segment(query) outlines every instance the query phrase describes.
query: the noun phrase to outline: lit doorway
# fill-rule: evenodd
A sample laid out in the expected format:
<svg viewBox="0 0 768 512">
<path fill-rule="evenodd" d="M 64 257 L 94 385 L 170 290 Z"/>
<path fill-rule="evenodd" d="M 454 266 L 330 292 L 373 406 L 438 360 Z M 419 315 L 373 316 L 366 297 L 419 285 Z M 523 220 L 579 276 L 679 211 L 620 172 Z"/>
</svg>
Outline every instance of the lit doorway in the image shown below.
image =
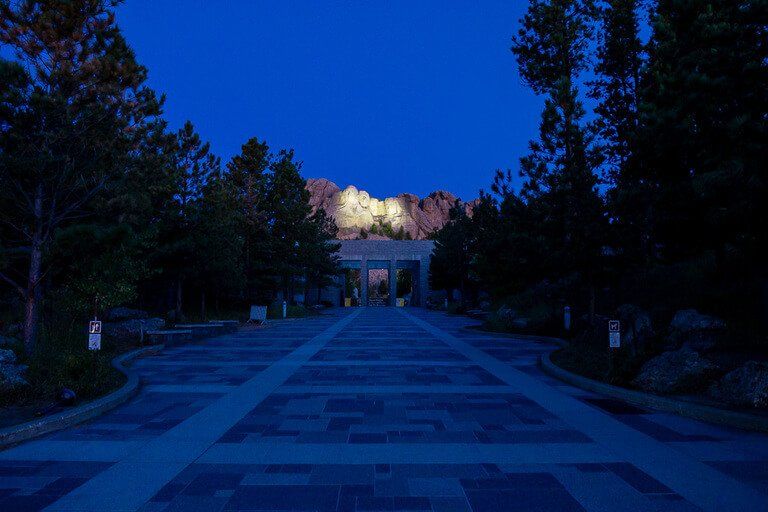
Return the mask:
<svg viewBox="0 0 768 512">
<path fill-rule="evenodd" d="M 389 269 L 368 269 L 368 306 L 385 306 L 389 305 L 390 292 L 389 289 Z"/>
<path fill-rule="evenodd" d="M 396 280 L 397 283 L 396 288 L 396 299 L 397 297 L 396 305 L 402 307 L 409 306 L 414 304 L 414 274 L 412 270 L 403 268 L 397 269 Z"/>
<path fill-rule="evenodd" d="M 344 296 L 343 304 L 347 307 L 356 307 L 360 305 L 362 295 L 361 280 L 361 273 L 360 269 L 353 269 L 349 268 L 344 270 L 344 279 L 345 283 L 344 288 Z"/>
</svg>

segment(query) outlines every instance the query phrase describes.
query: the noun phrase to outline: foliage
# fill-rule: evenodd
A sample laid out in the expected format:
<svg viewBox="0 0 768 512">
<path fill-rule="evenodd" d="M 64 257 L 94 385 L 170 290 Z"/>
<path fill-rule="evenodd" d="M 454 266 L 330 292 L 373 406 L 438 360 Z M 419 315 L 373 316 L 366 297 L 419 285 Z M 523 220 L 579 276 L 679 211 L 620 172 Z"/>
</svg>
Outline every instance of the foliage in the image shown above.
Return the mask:
<svg viewBox="0 0 768 512">
<path fill-rule="evenodd" d="M 532 316 L 536 309 L 558 311 L 567 303 L 576 317 L 597 309 L 609 315 L 622 303 L 635 303 L 650 311 L 655 323 L 664 326 L 676 309 L 692 307 L 727 318 L 734 331 L 746 334 L 753 346 L 760 346 L 768 329 L 768 276 L 764 262 L 768 252 L 766 148 L 768 118 L 768 29 L 768 4 L 762 1 L 660 0 L 651 3 L 650 41 L 642 42 L 639 27 L 647 1 L 626 0 L 532 0 L 512 44 L 520 75 L 536 94 L 545 96 L 538 138 L 530 143 L 530 153 L 520 160 L 521 187 L 509 172 L 498 171 L 489 194 L 483 193 L 465 227 L 450 223 L 438 234 L 431 280 L 436 288 L 454 288 L 463 280 L 488 293 L 495 304 L 512 304 L 529 295 L 534 302 L 519 307 L 521 316 Z M 578 88 L 587 79 L 589 96 L 596 101 L 590 123 Z"/>
<path fill-rule="evenodd" d="M 430 287 L 434 289 L 457 289 L 461 291 L 463 297 L 475 285 L 470 275 L 470 269 L 474 252 L 475 236 L 471 220 L 458 202 L 451 209 L 449 213 L 449 220 L 443 228 L 437 233 L 429 271 Z"/>
<path fill-rule="evenodd" d="M 592 150 L 590 132 L 583 120 L 585 114 L 575 82 L 588 63 L 586 50 L 591 40 L 594 7 L 589 0 L 554 0 L 546 2 L 533 1 L 512 46 L 521 74 L 535 93 L 547 94 L 539 130 L 539 140 L 530 142 L 531 153 L 520 160 L 520 174 L 524 181 L 520 195 L 529 212 L 537 220 L 536 227 L 544 246 L 546 276 L 560 277 L 575 273 L 579 275 L 587 289 L 593 294 L 598 277 L 606 220 L 600 195 L 597 189 L 598 180 L 595 171 L 599 163 L 599 154 Z M 508 189 L 503 185 L 495 189 L 504 196 Z M 544 53 L 537 50 L 543 47 L 549 48 Z"/>
<path fill-rule="evenodd" d="M 0 75 L 4 81 L 0 101 L 0 166 L 4 170 L 0 175 L 0 216 L 5 264 L 0 278 L 17 291 L 25 303 L 24 339 L 27 352 L 34 350 L 42 291 L 48 271 L 46 257 L 59 229 L 75 223 L 86 213 L 92 200 L 99 194 L 113 189 L 133 165 L 132 150 L 158 114 L 160 104 L 153 92 L 144 85 L 146 70 L 138 64 L 114 21 L 113 2 L 101 1 L 4 2 L 0 4 L 0 41 L 17 59 L 13 62 L 2 61 Z"/>
<path fill-rule="evenodd" d="M 304 180 L 291 149 L 271 154 L 266 143 L 252 137 L 224 168 L 190 121 L 174 132 L 162 117 L 163 99 L 146 86 L 147 71 L 136 59 L 115 21 L 116 0 L 54 0 L 49 2 L 0 0 L 0 193 L 0 298 L 10 309 L 2 312 L 3 326 L 22 322 L 24 341 L 23 359 L 30 365 L 31 399 L 49 398 L 58 387 L 71 387 L 84 399 L 109 390 L 119 379 L 107 361 L 124 347 L 107 346 L 100 354 L 87 353 L 82 327 L 87 319 L 118 305 L 130 305 L 180 319 L 186 315 L 205 320 L 209 310 L 220 312 L 246 309 L 249 304 L 273 302 L 279 289 L 289 298 L 297 286 L 326 286 L 338 271 L 334 223 L 322 210 L 312 213 Z"/>
<path fill-rule="evenodd" d="M 413 240 L 412 236 L 410 232 L 406 232 L 404 226 L 401 225 L 397 230 L 394 229 L 391 223 L 380 220 L 372 225 L 368 231 L 361 227 L 360 238 L 364 239 L 368 238 L 368 234 L 372 234 L 382 236 L 394 240 Z"/>
</svg>

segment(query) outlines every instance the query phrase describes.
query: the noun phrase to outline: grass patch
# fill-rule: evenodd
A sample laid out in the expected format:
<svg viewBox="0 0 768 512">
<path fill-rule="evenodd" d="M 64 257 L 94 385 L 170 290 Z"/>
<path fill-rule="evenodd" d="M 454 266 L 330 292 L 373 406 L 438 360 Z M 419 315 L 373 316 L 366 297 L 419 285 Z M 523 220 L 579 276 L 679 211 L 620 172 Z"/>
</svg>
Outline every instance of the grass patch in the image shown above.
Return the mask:
<svg viewBox="0 0 768 512">
<path fill-rule="evenodd" d="M 304 318 L 310 316 L 315 316 L 319 314 L 317 311 L 309 309 L 301 305 L 288 305 L 286 309 L 286 318 Z M 273 304 L 267 308 L 267 319 L 282 319 L 283 317 L 281 304 Z"/>
<path fill-rule="evenodd" d="M 609 384 L 623 387 L 632 388 L 631 382 L 637 374 L 643 363 L 648 359 L 644 356 L 638 356 L 632 357 L 626 349 L 614 349 L 609 360 L 609 350 L 607 346 L 598 346 L 587 343 L 571 343 L 565 347 L 551 354 L 551 359 L 554 364 L 572 373 Z"/>
<path fill-rule="evenodd" d="M 125 381 L 125 376 L 111 365 L 112 358 L 137 347 L 130 344 L 112 342 L 107 339 L 102 340 L 102 351 L 88 351 L 87 346 L 87 335 L 75 329 L 68 330 L 57 336 L 50 330 L 44 329 L 34 353 L 27 356 L 20 343 L 13 347 L 19 363 L 29 366 L 24 377 L 31 385 L 0 397 L 0 406 L 17 406 L 35 408 L 45 407 L 56 402 L 57 395 L 63 387 L 76 392 L 78 403 L 105 395 L 121 386 Z"/>
</svg>

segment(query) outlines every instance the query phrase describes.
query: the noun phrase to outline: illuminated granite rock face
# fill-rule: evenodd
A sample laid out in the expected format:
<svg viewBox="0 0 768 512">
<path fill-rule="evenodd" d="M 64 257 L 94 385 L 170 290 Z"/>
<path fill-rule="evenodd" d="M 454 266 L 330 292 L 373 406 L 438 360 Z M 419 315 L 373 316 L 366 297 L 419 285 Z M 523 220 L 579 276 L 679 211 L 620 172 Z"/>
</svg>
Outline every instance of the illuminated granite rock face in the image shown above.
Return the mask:
<svg viewBox="0 0 768 512">
<path fill-rule="evenodd" d="M 402 227 L 414 239 L 426 239 L 432 231 L 439 230 L 448 220 L 450 208 L 454 205 L 457 199 L 453 194 L 445 191 L 435 191 L 422 200 L 416 195 L 405 193 L 382 200 L 372 197 L 366 192 L 351 185 L 342 190 L 334 183 L 324 178 L 307 180 L 306 188 L 310 193 L 310 203 L 314 210 L 321 207 L 334 218 L 339 229 L 339 239 L 354 239 L 359 237 L 361 229 L 369 231 L 373 225 L 391 225 L 396 232 Z M 470 216 L 477 200 L 467 203 L 461 203 Z M 379 235 L 369 235 L 369 238 L 387 238 Z"/>
</svg>

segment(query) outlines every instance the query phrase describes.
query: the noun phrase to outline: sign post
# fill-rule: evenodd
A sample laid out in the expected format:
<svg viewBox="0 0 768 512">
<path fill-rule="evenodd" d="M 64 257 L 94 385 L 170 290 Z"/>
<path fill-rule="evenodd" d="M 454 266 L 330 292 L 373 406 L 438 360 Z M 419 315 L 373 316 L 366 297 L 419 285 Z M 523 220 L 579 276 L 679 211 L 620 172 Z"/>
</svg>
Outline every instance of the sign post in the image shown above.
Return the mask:
<svg viewBox="0 0 768 512">
<path fill-rule="evenodd" d="M 97 351 L 101 349 L 102 322 L 98 320 L 94 320 L 89 322 L 89 330 L 88 349 L 92 351 Z"/>
<path fill-rule="evenodd" d="M 621 343 L 620 336 L 620 320 L 609 320 L 609 348 L 620 348 Z"/>
<path fill-rule="evenodd" d="M 613 372 L 613 358 L 615 350 L 621 347 L 620 320 L 609 320 L 608 324 L 609 338 L 608 368 L 609 374 Z"/>
</svg>

